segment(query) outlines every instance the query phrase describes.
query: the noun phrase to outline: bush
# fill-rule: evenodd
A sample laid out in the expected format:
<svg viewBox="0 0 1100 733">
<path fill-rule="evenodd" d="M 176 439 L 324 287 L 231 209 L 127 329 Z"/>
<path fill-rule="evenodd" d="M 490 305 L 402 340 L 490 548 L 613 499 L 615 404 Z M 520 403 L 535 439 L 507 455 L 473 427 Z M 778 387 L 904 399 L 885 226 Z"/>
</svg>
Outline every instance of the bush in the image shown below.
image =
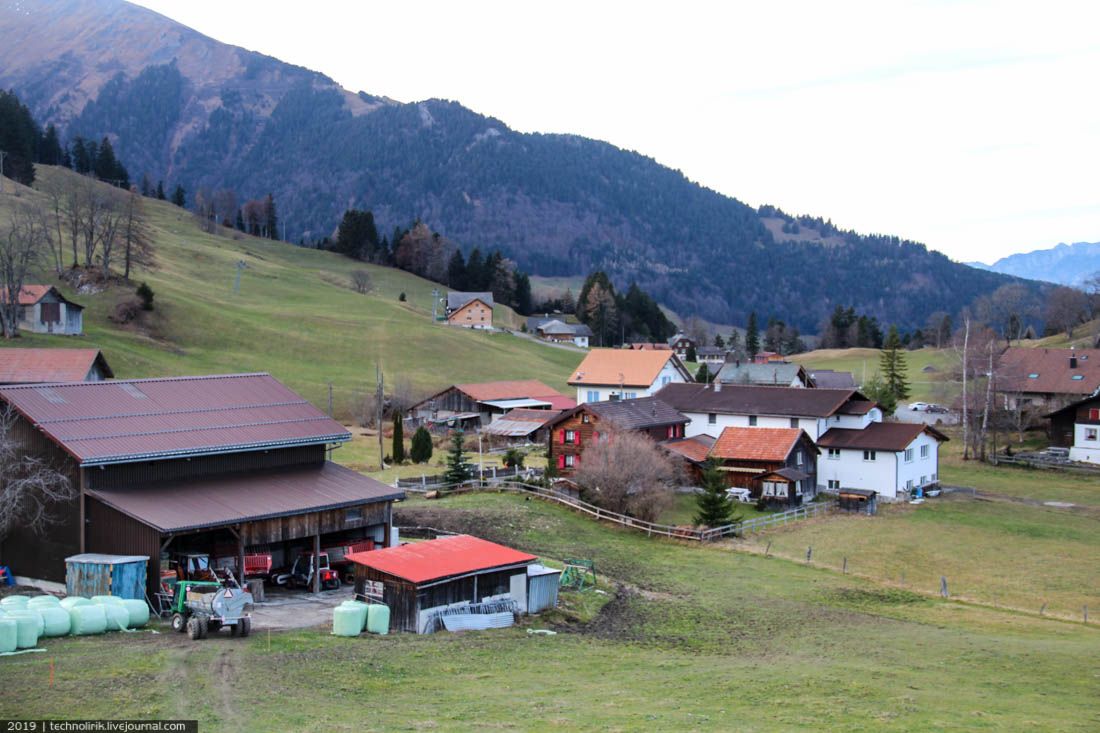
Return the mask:
<svg viewBox="0 0 1100 733">
<path fill-rule="evenodd" d="M 407 299 L 406 294 L 403 290 L 399 295 L 399 301 L 402 302 L 406 302 Z"/>
<path fill-rule="evenodd" d="M 136 294 L 140 300 L 141 304 L 141 309 L 145 311 L 150 311 L 154 310 L 154 292 L 147 283 L 143 282 L 136 290 Z"/>
<path fill-rule="evenodd" d="M 114 312 L 109 316 L 109 320 L 118 324 L 127 324 L 137 319 L 142 309 L 141 301 L 135 299 L 130 299 L 116 305 Z"/>
<path fill-rule="evenodd" d="M 368 293 L 372 288 L 372 280 L 370 274 L 367 270 L 356 270 L 351 273 L 351 286 L 357 293 L 364 294 Z"/>
<path fill-rule="evenodd" d="M 410 457 L 413 462 L 419 464 L 427 463 L 431 459 L 433 452 L 433 444 L 431 434 L 422 426 L 415 431 L 411 441 Z"/>
<path fill-rule="evenodd" d="M 503 457 L 504 466 L 510 468 L 523 468 L 526 456 L 525 452 L 518 448 L 509 448 L 505 453 Z"/>
</svg>

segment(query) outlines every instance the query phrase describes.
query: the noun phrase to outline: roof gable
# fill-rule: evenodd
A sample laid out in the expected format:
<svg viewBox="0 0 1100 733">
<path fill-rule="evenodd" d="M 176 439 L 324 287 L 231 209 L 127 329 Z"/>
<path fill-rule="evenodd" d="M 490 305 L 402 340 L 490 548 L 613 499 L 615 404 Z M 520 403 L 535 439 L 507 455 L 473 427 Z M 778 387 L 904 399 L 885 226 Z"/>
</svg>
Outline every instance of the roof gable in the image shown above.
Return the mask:
<svg viewBox="0 0 1100 733">
<path fill-rule="evenodd" d="M 468 292 L 450 291 L 447 295 L 447 308 L 449 311 L 461 308 L 475 300 L 479 300 L 492 309 L 494 302 L 492 292 Z"/>
<path fill-rule="evenodd" d="M 810 385 L 814 384 L 803 367 L 798 364 L 786 362 L 775 362 L 764 364 L 746 362 L 740 363 L 725 363 L 718 373 L 717 378 L 725 384 L 741 384 L 783 386 L 790 386 L 795 379 L 804 385 Z"/>
<path fill-rule="evenodd" d="M 83 309 L 81 305 L 74 303 L 63 296 L 54 286 L 38 284 L 28 284 L 22 286 L 19 292 L 18 304 L 22 306 L 31 306 L 36 304 L 40 301 L 48 294 L 52 292 L 62 301 L 76 308 Z M 0 300 L 6 300 L 7 296 L 7 289 L 4 288 L 0 290 Z"/>
<path fill-rule="evenodd" d="M 268 374 L 240 374 L 234 375 L 59 384 L 44 386 L 13 386 L 0 388 L 0 397 L 84 466 L 91 466 L 349 441 L 351 435 L 338 423 Z"/>
</svg>

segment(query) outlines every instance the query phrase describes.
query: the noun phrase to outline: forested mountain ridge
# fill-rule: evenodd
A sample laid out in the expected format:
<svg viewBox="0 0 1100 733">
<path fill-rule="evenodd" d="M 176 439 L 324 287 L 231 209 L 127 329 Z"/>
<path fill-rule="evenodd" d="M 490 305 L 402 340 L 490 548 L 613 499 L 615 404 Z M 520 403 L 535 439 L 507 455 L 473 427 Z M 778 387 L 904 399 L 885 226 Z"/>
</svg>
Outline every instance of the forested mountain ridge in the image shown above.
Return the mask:
<svg viewBox="0 0 1100 733">
<path fill-rule="evenodd" d="M 779 209 L 756 210 L 702 186 L 647 157 L 605 143 L 569 135 L 522 134 L 453 102 L 434 100 L 409 104 L 348 92 L 323 75 L 209 39 L 153 12 L 116 0 L 10 0 L 0 6 L 0 33 L 19 42 L 0 47 L 0 86 L 14 89 L 42 123 L 55 122 L 66 137 L 110 135 L 131 176 L 182 184 L 188 190 L 231 188 L 247 199 L 273 193 L 290 240 L 331 235 L 346 208 L 370 209 L 383 232 L 419 219 L 465 248 L 499 249 L 532 274 L 563 277 L 604 269 L 621 288 L 633 280 L 681 316 L 696 314 L 715 322 L 744 323 L 750 311 L 780 318 L 807 331 L 816 329 L 838 303 L 877 315 L 881 321 L 915 328 L 934 310 L 955 311 L 1008 280 L 958 264 L 913 242 L 843 233 L 814 239 L 803 226 L 796 235 Z"/>
</svg>

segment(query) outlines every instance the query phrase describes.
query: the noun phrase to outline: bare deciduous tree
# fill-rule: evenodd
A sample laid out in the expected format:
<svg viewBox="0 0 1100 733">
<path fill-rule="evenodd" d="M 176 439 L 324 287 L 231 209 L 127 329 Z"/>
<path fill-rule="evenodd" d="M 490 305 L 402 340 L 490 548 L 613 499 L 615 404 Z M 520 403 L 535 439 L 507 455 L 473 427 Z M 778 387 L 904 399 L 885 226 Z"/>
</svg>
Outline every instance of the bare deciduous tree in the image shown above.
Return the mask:
<svg viewBox="0 0 1100 733">
<path fill-rule="evenodd" d="M 68 477 L 44 460 L 25 451 L 16 434 L 16 415 L 8 406 L 0 406 L 0 540 L 16 526 L 38 533 L 57 519 L 52 511 L 57 504 L 70 501 L 76 497 L 76 491 Z"/>
<path fill-rule="evenodd" d="M 363 294 L 368 293 L 372 288 L 372 280 L 370 274 L 367 270 L 360 269 L 352 272 L 350 276 L 352 288 L 357 292 Z"/>
<path fill-rule="evenodd" d="M 1046 305 L 1046 320 L 1048 325 L 1065 332 L 1068 338 L 1072 338 L 1074 328 L 1082 322 L 1086 315 L 1088 303 L 1085 293 L 1077 289 L 1063 286 L 1059 286 L 1052 289 L 1048 297 Z"/>
<path fill-rule="evenodd" d="M 50 228 L 41 210 L 27 205 L 18 205 L 11 215 L 6 231 L 0 233 L 0 292 L 3 296 L 0 303 L 0 330 L 5 338 L 13 338 L 17 335 L 20 312 L 19 297 L 29 275 L 47 263 L 51 247 Z"/>
<path fill-rule="evenodd" d="M 673 502 L 673 485 L 678 476 L 676 468 L 667 455 L 647 436 L 634 432 L 614 431 L 600 436 L 600 440 L 586 447 L 574 477 L 582 489 L 585 500 L 607 509 L 648 521 L 655 521 Z"/>
<path fill-rule="evenodd" d="M 136 191 L 132 191 L 126 203 L 122 228 L 122 233 L 124 248 L 124 279 L 129 280 L 132 269 L 138 265 L 149 269 L 153 267 L 155 263 L 153 248 L 153 239 L 146 219 L 142 198 Z"/>
</svg>

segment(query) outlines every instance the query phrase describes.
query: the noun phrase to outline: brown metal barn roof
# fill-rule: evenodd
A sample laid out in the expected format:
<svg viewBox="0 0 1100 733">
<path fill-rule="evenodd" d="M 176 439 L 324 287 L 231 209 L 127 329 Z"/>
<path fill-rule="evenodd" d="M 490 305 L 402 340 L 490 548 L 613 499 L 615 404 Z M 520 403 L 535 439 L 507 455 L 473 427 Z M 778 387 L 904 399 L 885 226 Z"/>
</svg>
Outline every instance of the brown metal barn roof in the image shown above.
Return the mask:
<svg viewBox="0 0 1100 733">
<path fill-rule="evenodd" d="M 113 373 L 98 349 L 38 348 L 1 348 L 0 353 L 0 384 L 52 383 L 57 382 L 80 382 L 86 379 L 94 366 L 98 365 L 100 371 L 105 378 L 113 378 Z"/>
<path fill-rule="evenodd" d="M 337 464 L 327 463 L 296 470 L 286 470 L 222 477 L 213 479 L 169 482 L 141 489 L 100 489 L 87 491 L 89 495 L 125 514 L 164 533 L 177 532 L 354 506 L 403 498 L 403 492 Z"/>
<path fill-rule="evenodd" d="M 827 417 L 836 414 L 850 400 L 865 401 L 864 397 L 855 390 L 810 389 L 772 386 L 722 385 L 720 389 L 715 389 L 713 385 L 693 383 L 685 384 L 672 383 L 662 388 L 657 396 L 681 412 L 812 417 Z"/>
<path fill-rule="evenodd" d="M 83 465 L 99 465 L 346 441 L 351 437 L 343 427 L 268 374 L 243 374 L 235 375 L 8 387 L 0 388 L 0 398 L 12 405 L 26 418 Z"/>
<path fill-rule="evenodd" d="M 941 433 L 928 425 L 907 423 L 887 423 L 875 422 L 862 429 L 831 428 L 818 439 L 819 448 L 843 448 L 892 451 L 896 452 L 904 450 L 922 433 L 927 433 L 937 440 L 943 442 L 949 439 Z"/>
</svg>

